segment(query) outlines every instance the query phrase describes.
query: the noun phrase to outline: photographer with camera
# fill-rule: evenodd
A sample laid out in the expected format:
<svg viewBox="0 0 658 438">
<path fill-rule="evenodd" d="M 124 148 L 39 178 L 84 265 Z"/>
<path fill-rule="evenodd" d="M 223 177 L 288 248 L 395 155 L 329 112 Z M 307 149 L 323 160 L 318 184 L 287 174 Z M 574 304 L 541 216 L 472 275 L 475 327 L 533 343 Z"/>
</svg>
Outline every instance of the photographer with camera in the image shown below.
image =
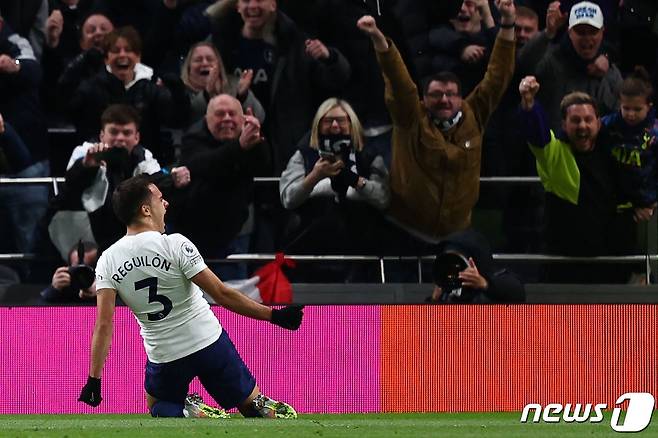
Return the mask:
<svg viewBox="0 0 658 438">
<path fill-rule="evenodd" d="M 121 182 L 133 176 L 146 173 L 153 176 L 154 182 L 171 197 L 170 190 L 184 187 L 190 183 L 190 173 L 186 167 L 175 167 L 169 172 L 163 171 L 151 152 L 140 144 L 140 133 L 139 129 L 140 119 L 138 111 L 130 105 L 117 104 L 109 106 L 101 115 L 101 129 L 98 143 L 86 143 L 74 149 L 67 168 L 65 194 L 71 199 L 80 200 L 83 208 L 88 214 L 93 235 L 102 252 L 124 234 L 125 230 L 120 222 L 113 216 L 110 197 L 113 189 Z"/>
<path fill-rule="evenodd" d="M 40 293 L 42 300 L 49 303 L 73 302 L 81 300 L 86 301 L 91 300 L 96 298 L 96 292 L 94 270 L 98 256 L 98 246 L 92 242 L 86 242 L 80 241 L 77 245 L 70 250 L 68 257 L 69 265 L 57 268 L 52 277 L 51 285 L 49 286 Z"/>
<path fill-rule="evenodd" d="M 433 277 L 435 285 L 431 296 L 427 298 L 425 302 L 436 303 L 516 303 L 525 301 L 525 290 L 523 285 L 515 275 L 506 269 L 496 269 L 489 244 L 484 236 L 471 229 L 453 233 L 440 242 L 436 248 L 437 255 L 433 265 Z"/>
</svg>

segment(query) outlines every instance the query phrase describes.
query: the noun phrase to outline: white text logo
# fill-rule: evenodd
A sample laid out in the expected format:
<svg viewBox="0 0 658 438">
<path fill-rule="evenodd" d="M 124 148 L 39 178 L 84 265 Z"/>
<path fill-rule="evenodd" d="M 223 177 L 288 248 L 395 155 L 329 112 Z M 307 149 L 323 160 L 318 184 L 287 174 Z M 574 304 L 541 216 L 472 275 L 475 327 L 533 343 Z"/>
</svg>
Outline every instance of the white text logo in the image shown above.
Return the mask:
<svg viewBox="0 0 658 438">
<path fill-rule="evenodd" d="M 530 417 L 533 423 L 537 423 L 541 420 L 547 423 L 557 423 L 561 421 L 581 423 L 585 422 L 598 423 L 604 420 L 603 411 L 608 405 L 604 403 L 594 404 L 569 404 L 551 403 L 544 407 L 536 403 L 530 403 L 524 407 L 520 421 L 525 424 Z M 613 409 L 611 421 L 611 428 L 618 432 L 638 432 L 644 430 L 650 423 L 655 403 L 653 395 L 649 393 L 640 393 L 632 392 L 621 395 L 616 402 L 617 406 L 628 400 L 625 418 L 620 425 L 620 419 L 622 410 L 619 406 Z"/>
</svg>

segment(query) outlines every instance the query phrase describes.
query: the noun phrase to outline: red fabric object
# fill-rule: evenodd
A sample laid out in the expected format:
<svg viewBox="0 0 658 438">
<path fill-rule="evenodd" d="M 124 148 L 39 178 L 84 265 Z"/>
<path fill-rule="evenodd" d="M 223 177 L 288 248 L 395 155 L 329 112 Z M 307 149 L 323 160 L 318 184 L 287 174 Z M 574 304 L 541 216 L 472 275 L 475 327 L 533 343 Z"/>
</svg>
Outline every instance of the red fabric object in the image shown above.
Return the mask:
<svg viewBox="0 0 658 438">
<path fill-rule="evenodd" d="M 260 291 L 263 304 L 287 304 L 292 303 L 292 288 L 288 279 L 282 271 L 282 266 L 295 267 L 296 264 L 294 260 L 285 258 L 284 253 L 277 253 L 274 261 L 267 263 L 253 274 L 261 279 L 257 286 Z"/>
</svg>

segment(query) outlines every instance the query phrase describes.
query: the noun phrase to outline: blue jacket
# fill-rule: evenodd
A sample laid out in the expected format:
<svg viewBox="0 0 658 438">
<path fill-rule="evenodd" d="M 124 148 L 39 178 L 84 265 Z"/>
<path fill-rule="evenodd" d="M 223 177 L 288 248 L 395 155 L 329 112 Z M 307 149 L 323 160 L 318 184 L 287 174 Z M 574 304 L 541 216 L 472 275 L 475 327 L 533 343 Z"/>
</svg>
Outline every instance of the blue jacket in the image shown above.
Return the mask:
<svg viewBox="0 0 658 438">
<path fill-rule="evenodd" d="M 619 199 L 620 207 L 648 207 L 656 202 L 657 196 L 658 173 L 656 168 L 658 157 L 658 122 L 655 115 L 655 110 L 652 109 L 645 120 L 637 126 L 629 126 L 623 119 L 619 110 L 602 118 L 603 128 L 601 134 L 607 139 L 602 143 L 607 146 L 615 162 L 619 185 Z"/>
</svg>

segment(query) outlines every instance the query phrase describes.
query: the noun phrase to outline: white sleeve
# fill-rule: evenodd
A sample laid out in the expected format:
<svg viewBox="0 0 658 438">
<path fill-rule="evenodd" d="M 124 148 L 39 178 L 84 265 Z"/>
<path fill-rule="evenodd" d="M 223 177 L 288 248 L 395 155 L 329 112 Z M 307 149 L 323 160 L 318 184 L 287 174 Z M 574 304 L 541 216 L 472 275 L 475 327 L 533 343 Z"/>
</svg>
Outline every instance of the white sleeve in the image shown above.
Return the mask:
<svg viewBox="0 0 658 438">
<path fill-rule="evenodd" d="M 160 171 L 161 168 L 157 160 L 154 158 L 152 152 L 145 148 L 145 159 L 139 163 L 137 165 L 133 173 L 133 176 L 139 175 L 145 173 L 151 175 Z"/>
<path fill-rule="evenodd" d="M 347 198 L 353 200 L 364 201 L 381 211 L 385 210 L 388 206 L 390 201 L 390 192 L 388 171 L 385 165 L 382 157 L 378 154 L 371 164 L 370 169 L 370 175 L 366 182 L 365 186 L 361 189 L 357 190 L 352 187 L 348 188 Z"/>
<path fill-rule="evenodd" d="M 72 153 L 66 168 L 66 171 L 70 169 L 78 159 L 85 157 L 87 150 L 94 144 L 85 142 L 81 145 L 75 147 Z"/>
<path fill-rule="evenodd" d="M 185 276 L 189 279 L 205 269 L 207 266 L 195 245 L 187 238 L 180 234 L 174 234 L 169 236 L 172 245 L 171 249 L 173 252 L 173 258 L 178 265 Z"/>
<path fill-rule="evenodd" d="M 285 169 L 281 175 L 279 185 L 280 197 L 282 205 L 287 209 L 296 209 L 309 198 L 310 192 L 305 187 L 303 183 L 306 175 L 303 156 L 300 151 L 296 151 L 290 159 Z"/>
<path fill-rule="evenodd" d="M 103 253 L 99 258 L 95 269 L 96 285 L 96 290 L 105 289 L 111 289 L 118 290 L 118 287 L 112 279 L 111 277 L 112 273 L 108 266 L 107 259 Z"/>
</svg>

